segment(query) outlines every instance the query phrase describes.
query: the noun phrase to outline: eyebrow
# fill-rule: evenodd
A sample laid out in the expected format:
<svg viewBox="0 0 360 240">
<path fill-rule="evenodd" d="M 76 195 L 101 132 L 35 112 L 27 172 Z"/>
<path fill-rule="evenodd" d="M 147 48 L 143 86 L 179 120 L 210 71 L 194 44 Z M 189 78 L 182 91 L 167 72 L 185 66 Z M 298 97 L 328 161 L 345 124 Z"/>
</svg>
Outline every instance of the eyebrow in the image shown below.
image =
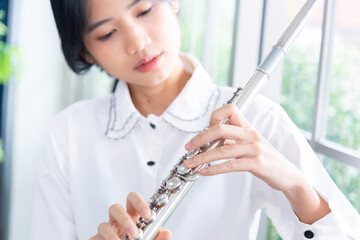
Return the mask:
<svg viewBox="0 0 360 240">
<path fill-rule="evenodd" d="M 91 25 L 87 28 L 87 33 L 90 33 L 91 32 L 102 25 L 112 20 L 112 18 L 107 18 L 109 19 L 105 19 L 95 23 Z"/>
<path fill-rule="evenodd" d="M 87 28 L 87 33 L 90 33 L 91 32 L 102 25 L 112 20 L 114 18 L 107 18 L 109 19 L 105 19 L 97 22 L 91 25 Z M 133 7 L 141 1 L 142 0 L 133 0 L 131 4 L 126 8 L 129 9 Z"/>
<path fill-rule="evenodd" d="M 133 1 L 128 7 L 128 9 L 134 6 L 142 0 L 133 0 Z"/>
</svg>

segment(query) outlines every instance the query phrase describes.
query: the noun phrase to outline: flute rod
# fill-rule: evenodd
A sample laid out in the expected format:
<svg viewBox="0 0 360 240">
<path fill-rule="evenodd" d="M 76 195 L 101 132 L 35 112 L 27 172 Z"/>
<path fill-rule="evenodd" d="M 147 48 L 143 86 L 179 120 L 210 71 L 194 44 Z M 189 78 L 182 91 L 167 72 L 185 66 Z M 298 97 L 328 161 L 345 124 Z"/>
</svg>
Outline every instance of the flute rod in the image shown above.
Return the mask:
<svg viewBox="0 0 360 240">
<path fill-rule="evenodd" d="M 218 140 L 212 142 L 207 146 L 186 154 L 182 157 L 166 179 L 150 200 L 151 206 L 155 206 L 156 212 L 154 212 L 155 220 L 150 223 L 140 218 L 139 222 L 143 225 L 140 230 L 141 234 L 135 239 L 142 240 L 152 240 L 160 227 L 164 225 L 173 212 L 188 192 L 199 176 L 199 171 L 203 168 L 207 167 L 207 163 L 191 170 L 191 175 L 180 176 L 184 168 L 183 164 L 184 160 L 201 152 L 209 151 L 223 144 L 222 140 Z M 268 55 L 258 67 L 253 75 L 243 89 L 238 88 L 228 103 L 234 103 L 243 113 L 262 88 L 268 81 L 272 73 L 276 67 L 284 58 L 300 33 L 308 23 L 319 7 L 323 0 L 307 0 L 288 27 L 286 29 Z M 183 179 L 181 187 L 169 196 L 164 194 L 167 181 L 172 180 L 179 177 Z M 166 204 L 157 206 L 153 204 L 160 202 L 165 199 L 168 200 Z M 128 236 L 124 239 L 130 239 Z M 181 171 L 176 169 L 182 169 Z"/>
<path fill-rule="evenodd" d="M 270 78 L 274 70 L 279 64 L 286 56 L 288 52 L 293 45 L 298 36 L 308 23 L 317 10 L 320 6 L 323 0 L 308 0 L 303 6 L 281 36 L 270 52 L 258 67 L 253 75 L 242 90 L 239 88 L 237 94 L 233 94 L 235 98 L 229 101 L 230 102 L 235 103 L 242 112 L 247 108 L 254 98 L 261 90 Z"/>
</svg>

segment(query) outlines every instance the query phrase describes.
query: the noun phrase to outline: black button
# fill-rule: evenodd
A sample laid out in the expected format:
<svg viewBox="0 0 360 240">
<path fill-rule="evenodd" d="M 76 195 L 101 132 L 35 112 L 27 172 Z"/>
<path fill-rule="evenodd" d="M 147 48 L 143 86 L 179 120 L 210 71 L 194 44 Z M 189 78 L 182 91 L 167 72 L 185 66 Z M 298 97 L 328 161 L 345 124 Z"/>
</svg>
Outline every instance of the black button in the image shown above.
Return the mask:
<svg viewBox="0 0 360 240">
<path fill-rule="evenodd" d="M 155 164 L 155 162 L 153 161 L 148 161 L 147 164 L 149 166 L 154 166 Z"/>
<path fill-rule="evenodd" d="M 312 239 L 314 237 L 314 233 L 312 231 L 308 230 L 304 232 L 304 236 L 309 239 Z"/>
<path fill-rule="evenodd" d="M 150 123 L 151 128 L 156 129 L 156 125 L 152 123 Z"/>
</svg>

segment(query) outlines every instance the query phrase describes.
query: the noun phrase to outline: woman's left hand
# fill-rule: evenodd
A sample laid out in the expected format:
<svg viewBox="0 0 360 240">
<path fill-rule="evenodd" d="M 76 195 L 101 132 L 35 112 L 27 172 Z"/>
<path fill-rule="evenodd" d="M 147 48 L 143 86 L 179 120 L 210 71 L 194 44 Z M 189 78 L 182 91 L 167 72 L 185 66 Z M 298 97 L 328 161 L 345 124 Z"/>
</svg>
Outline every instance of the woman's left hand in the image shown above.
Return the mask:
<svg viewBox="0 0 360 240">
<path fill-rule="evenodd" d="M 214 175 L 232 172 L 247 171 L 251 173 L 264 181 L 273 188 L 280 191 L 286 191 L 299 184 L 303 179 L 302 175 L 295 165 L 286 159 L 273 147 L 269 143 L 243 116 L 235 105 L 229 104 L 220 108 L 213 112 L 208 129 L 198 134 L 185 146 L 188 151 L 191 151 L 210 142 L 219 139 L 224 139 L 226 143 L 222 146 L 200 154 L 192 158 L 185 161 L 185 167 L 192 168 L 207 163 L 224 159 L 231 159 L 224 162 L 206 168 L 200 171 L 200 174 L 205 176 Z M 228 119 L 227 124 L 219 124 L 223 119 Z"/>
<path fill-rule="evenodd" d="M 229 104 L 214 111 L 211 117 L 209 128 L 196 136 L 186 145 L 186 150 L 191 151 L 217 139 L 225 139 L 224 145 L 209 151 L 201 153 L 185 161 L 185 166 L 191 168 L 218 160 L 230 159 L 226 161 L 206 168 L 200 171 L 200 174 L 205 176 L 214 175 L 231 172 L 246 171 L 251 173 L 264 181 L 272 188 L 283 192 L 289 201 L 295 213 L 301 222 L 308 224 L 312 224 L 326 215 L 331 211 L 327 203 L 315 190 L 307 181 L 298 168 L 278 152 L 242 115 L 235 105 Z M 228 119 L 227 124 L 219 124 L 223 119 Z"/>
</svg>

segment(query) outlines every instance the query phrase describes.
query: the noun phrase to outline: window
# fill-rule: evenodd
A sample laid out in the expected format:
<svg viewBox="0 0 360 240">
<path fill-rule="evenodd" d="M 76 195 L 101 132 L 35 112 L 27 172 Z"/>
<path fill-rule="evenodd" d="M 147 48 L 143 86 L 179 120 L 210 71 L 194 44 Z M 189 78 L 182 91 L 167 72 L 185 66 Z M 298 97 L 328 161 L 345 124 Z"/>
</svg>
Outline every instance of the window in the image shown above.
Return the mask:
<svg viewBox="0 0 360 240">
<path fill-rule="evenodd" d="M 360 1 L 353 0 L 332 1 L 328 0 L 312 20 L 284 62 L 281 104 L 293 120 L 304 132 L 313 148 L 318 154 L 328 172 L 338 186 L 356 209 L 360 212 L 360 169 L 360 113 L 359 109 L 360 103 L 360 72 L 359 68 L 360 60 L 360 20 L 356 15 L 360 9 Z M 300 7 L 302 1 L 290 0 L 289 9 Z M 269 233 L 269 239 L 278 239 L 272 228 Z"/>
<path fill-rule="evenodd" d="M 181 6 L 179 16 L 182 34 L 182 51 L 194 54 L 202 63 L 205 68 L 219 85 L 230 85 L 230 75 L 231 61 L 234 18 L 234 12 L 236 1 L 232 0 L 219 1 L 215 0 L 199 0 L 195 1 L 187 0 L 185 1 L 180 1 Z"/>
</svg>

